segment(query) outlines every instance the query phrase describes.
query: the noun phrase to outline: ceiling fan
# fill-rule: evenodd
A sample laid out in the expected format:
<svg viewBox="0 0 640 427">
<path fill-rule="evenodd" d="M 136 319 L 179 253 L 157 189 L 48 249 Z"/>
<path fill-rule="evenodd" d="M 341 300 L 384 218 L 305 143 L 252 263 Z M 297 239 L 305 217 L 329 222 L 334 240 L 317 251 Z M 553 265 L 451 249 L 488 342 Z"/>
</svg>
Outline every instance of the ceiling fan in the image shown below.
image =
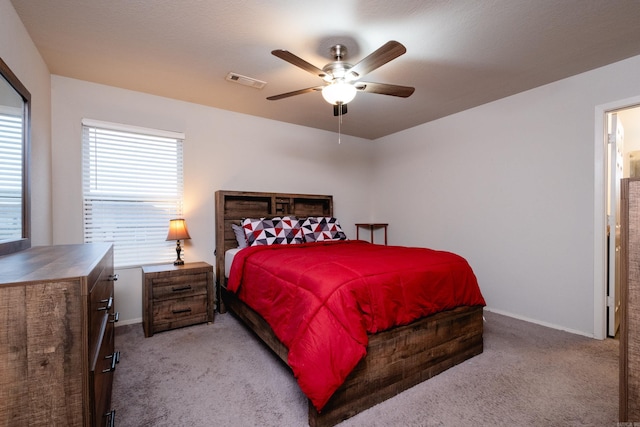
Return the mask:
<svg viewBox="0 0 640 427">
<path fill-rule="evenodd" d="M 334 115 L 345 114 L 348 102 L 352 101 L 358 91 L 401 97 L 405 98 L 413 94 L 415 88 L 406 86 L 360 81 L 360 78 L 405 53 L 406 49 L 401 43 L 391 40 L 353 66 L 344 61 L 347 51 L 346 46 L 338 44 L 329 49 L 334 60 L 326 65 L 321 69 L 315 66 L 286 50 L 273 50 L 271 54 L 325 80 L 322 85 L 298 90 L 268 97 L 267 100 L 278 100 L 293 96 L 316 91 L 321 91 L 325 100 L 334 106 Z"/>
</svg>

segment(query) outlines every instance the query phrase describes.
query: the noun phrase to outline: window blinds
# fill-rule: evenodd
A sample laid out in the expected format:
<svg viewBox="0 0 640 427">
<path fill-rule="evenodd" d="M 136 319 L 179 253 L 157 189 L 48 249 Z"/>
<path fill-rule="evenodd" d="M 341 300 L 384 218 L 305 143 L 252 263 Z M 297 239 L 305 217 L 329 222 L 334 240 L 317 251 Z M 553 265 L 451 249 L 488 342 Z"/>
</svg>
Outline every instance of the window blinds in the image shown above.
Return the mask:
<svg viewBox="0 0 640 427">
<path fill-rule="evenodd" d="M 118 267 L 132 266 L 173 261 L 176 256 L 174 249 L 175 242 L 166 240 L 170 219 L 182 217 L 183 199 L 183 134 L 146 129 L 88 120 L 83 120 L 83 183 L 84 205 L 84 242 L 112 242 L 114 246 L 114 264 Z"/>
<path fill-rule="evenodd" d="M 22 142 L 23 125 L 22 116 L 0 111 L 0 168 L 3 172 L 0 176 L 0 241 L 14 240 L 22 238 L 22 197 L 23 193 L 22 184 L 23 147 Z"/>
</svg>

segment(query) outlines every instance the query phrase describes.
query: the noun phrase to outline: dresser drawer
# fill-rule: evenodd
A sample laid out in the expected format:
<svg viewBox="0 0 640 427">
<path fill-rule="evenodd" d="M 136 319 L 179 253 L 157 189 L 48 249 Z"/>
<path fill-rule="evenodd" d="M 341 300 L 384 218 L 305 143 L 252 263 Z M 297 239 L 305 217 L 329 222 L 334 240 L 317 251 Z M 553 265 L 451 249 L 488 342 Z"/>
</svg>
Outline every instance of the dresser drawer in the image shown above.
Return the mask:
<svg viewBox="0 0 640 427">
<path fill-rule="evenodd" d="M 114 310 L 113 306 L 114 300 L 114 289 L 111 269 L 104 269 L 99 276 L 97 282 L 92 286 L 92 290 L 89 296 L 89 348 L 93 349 L 97 348 L 99 336 L 98 336 L 101 331 L 101 323 L 105 313 L 112 315 Z M 91 360 L 95 357 L 95 353 L 90 353 Z"/>
<path fill-rule="evenodd" d="M 96 357 L 91 361 L 90 370 L 90 391 L 95 402 L 92 415 L 93 419 L 92 425 L 99 426 L 104 426 L 106 422 L 106 414 L 110 411 L 113 377 L 116 365 L 119 361 L 119 353 L 114 350 L 114 326 L 108 314 L 104 313 L 100 323 L 99 345 Z"/>
<path fill-rule="evenodd" d="M 181 298 L 199 295 L 206 295 L 208 283 L 207 280 L 207 272 L 202 273 L 186 274 L 157 278 L 152 280 L 152 298 L 156 301 L 168 299 Z"/>
</svg>

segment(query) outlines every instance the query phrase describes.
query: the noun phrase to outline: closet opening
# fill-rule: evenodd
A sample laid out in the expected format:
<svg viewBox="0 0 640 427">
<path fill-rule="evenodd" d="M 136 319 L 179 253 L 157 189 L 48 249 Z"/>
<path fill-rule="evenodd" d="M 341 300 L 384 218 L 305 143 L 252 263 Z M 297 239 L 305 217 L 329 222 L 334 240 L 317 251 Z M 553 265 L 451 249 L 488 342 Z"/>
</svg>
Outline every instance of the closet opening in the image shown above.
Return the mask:
<svg viewBox="0 0 640 427">
<path fill-rule="evenodd" d="M 620 279 L 621 275 L 620 260 L 620 179 L 634 177 L 640 178 L 640 103 L 628 106 L 623 106 L 604 112 L 603 125 L 604 136 L 603 151 L 604 171 L 605 175 L 604 184 L 604 220 L 605 225 L 604 238 L 604 310 L 603 337 L 615 338 L 619 331 L 620 319 Z"/>
</svg>

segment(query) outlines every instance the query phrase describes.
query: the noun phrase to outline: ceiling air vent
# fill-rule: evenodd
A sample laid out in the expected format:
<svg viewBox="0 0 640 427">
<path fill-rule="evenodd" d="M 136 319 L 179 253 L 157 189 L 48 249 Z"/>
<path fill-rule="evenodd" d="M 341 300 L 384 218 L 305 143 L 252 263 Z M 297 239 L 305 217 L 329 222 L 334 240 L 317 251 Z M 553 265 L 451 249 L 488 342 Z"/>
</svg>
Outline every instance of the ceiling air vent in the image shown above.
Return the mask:
<svg viewBox="0 0 640 427">
<path fill-rule="evenodd" d="M 266 84 L 266 82 L 231 72 L 226 75 L 226 80 L 240 84 L 258 89 L 262 89 Z"/>
</svg>

